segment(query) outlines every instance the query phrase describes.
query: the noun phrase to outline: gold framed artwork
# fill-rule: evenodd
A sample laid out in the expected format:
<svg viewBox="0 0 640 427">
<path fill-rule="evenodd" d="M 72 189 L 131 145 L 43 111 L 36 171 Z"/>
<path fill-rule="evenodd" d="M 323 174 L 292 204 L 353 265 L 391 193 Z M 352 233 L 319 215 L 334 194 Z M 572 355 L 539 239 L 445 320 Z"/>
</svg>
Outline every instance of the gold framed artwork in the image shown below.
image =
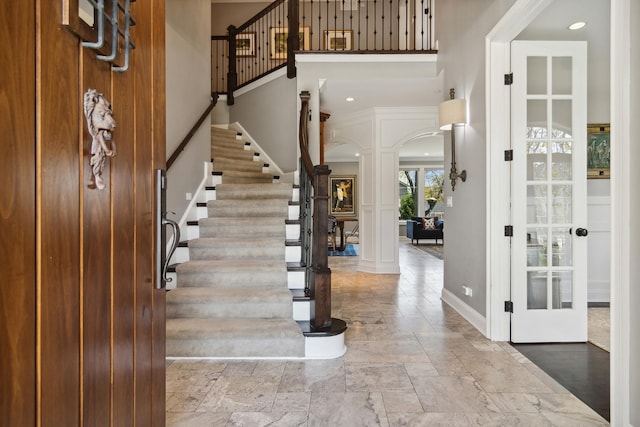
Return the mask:
<svg viewBox="0 0 640 427">
<path fill-rule="evenodd" d="M 325 50 L 338 51 L 348 51 L 352 50 L 352 36 L 353 34 L 352 30 L 324 30 L 324 46 Z"/>
<path fill-rule="evenodd" d="M 349 175 L 347 176 L 329 176 L 329 182 L 330 200 L 331 204 L 329 208 L 329 215 L 338 216 L 344 216 L 351 217 L 356 216 L 356 175 Z"/>
<path fill-rule="evenodd" d="M 288 45 L 287 40 L 289 31 L 287 27 L 270 27 L 270 34 L 269 42 L 270 46 L 270 58 L 274 60 L 287 60 L 287 51 Z M 310 46 L 310 26 L 299 26 L 299 50 L 309 50 Z"/>
<path fill-rule="evenodd" d="M 610 179 L 610 124 L 587 124 L 587 179 Z"/>
<path fill-rule="evenodd" d="M 255 47 L 256 43 L 256 32 L 244 32 L 236 35 L 236 57 L 255 57 L 256 55 Z"/>
</svg>

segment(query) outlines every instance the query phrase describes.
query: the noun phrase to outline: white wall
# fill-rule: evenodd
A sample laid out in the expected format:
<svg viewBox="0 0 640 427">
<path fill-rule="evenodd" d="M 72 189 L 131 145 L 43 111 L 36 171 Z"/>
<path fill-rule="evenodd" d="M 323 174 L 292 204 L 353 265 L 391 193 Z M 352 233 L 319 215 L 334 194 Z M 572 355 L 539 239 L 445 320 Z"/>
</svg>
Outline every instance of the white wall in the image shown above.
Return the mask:
<svg viewBox="0 0 640 427">
<path fill-rule="evenodd" d="M 437 23 L 436 34 L 440 50 L 438 61 L 439 67 L 445 70 L 445 88 L 455 87 L 457 98 L 466 98 L 469 112 L 467 125 L 456 129 L 456 160 L 458 169 L 466 169 L 468 174 L 466 183 L 458 182 L 454 192 L 449 182 L 445 180 L 445 199 L 452 197 L 453 206 L 446 209 L 446 241 L 444 255 L 444 289 L 466 303 L 481 316 L 486 316 L 486 214 L 486 182 L 485 71 L 485 37 L 514 2 L 509 0 L 478 1 L 474 0 L 438 2 L 435 19 Z M 450 164 L 451 158 L 449 132 L 445 137 L 445 170 Z M 472 297 L 464 296 L 462 285 L 472 288 Z"/>
<path fill-rule="evenodd" d="M 167 160 L 210 103 L 211 93 L 210 81 L 211 77 L 211 40 L 211 23 L 210 0 L 166 0 L 166 79 L 167 83 L 166 100 L 166 134 Z M 210 120 L 206 119 L 186 149 L 168 171 L 167 210 L 177 213 L 173 219 L 179 219 L 187 207 L 186 192 L 192 192 L 197 188 L 203 177 L 203 162 L 210 158 Z"/>
</svg>

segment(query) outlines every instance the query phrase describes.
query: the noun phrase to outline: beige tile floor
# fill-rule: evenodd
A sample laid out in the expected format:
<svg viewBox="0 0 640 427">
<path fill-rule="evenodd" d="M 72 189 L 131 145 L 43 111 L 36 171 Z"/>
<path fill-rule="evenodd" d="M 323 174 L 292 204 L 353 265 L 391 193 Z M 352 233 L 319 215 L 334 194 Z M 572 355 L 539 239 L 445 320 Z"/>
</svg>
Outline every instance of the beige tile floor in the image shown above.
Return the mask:
<svg viewBox="0 0 640 427">
<path fill-rule="evenodd" d="M 605 350 L 610 352 L 610 307 L 593 307 L 588 309 L 588 329 L 589 341 L 595 345 Z"/>
<path fill-rule="evenodd" d="M 343 357 L 332 360 L 288 361 L 265 361 L 175 360 L 167 362 L 167 426 L 311 426 L 316 427 L 391 426 L 593 426 L 609 425 L 606 421 L 507 344 L 489 341 L 454 311 L 441 302 L 443 262 L 401 242 L 401 275 L 373 275 L 355 271 L 357 257 L 331 257 L 334 316 L 347 320 L 350 325 L 346 336 L 347 352 Z"/>
</svg>

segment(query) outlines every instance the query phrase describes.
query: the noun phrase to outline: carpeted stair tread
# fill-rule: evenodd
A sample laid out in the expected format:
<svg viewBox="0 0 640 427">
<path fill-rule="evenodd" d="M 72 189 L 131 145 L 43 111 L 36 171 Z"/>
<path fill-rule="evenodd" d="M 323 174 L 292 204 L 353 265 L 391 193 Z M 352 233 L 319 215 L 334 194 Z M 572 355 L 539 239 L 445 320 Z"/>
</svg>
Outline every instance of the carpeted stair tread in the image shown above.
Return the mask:
<svg viewBox="0 0 640 427">
<path fill-rule="evenodd" d="M 288 271 L 286 261 L 286 222 L 289 215 L 289 204 L 293 194 L 293 185 L 274 183 L 274 174 L 263 172 L 265 165 L 238 135 L 234 129 L 211 128 L 212 174 L 215 178 L 215 199 L 206 203 L 207 217 L 197 220 L 199 238 L 188 240 L 189 261 L 176 265 L 176 288 L 167 294 L 166 353 L 168 357 L 305 357 L 305 339 L 301 329 L 293 319 L 293 298 L 288 286 Z"/>
<path fill-rule="evenodd" d="M 189 254 L 189 260 L 206 260 L 247 258 L 254 259 L 283 259 L 285 255 L 285 248 L 281 236 L 263 237 L 254 237 L 243 239 L 235 236 L 231 237 L 217 237 L 212 237 L 193 239 L 188 242 Z"/>
<path fill-rule="evenodd" d="M 217 158 L 224 158 L 229 160 L 246 161 L 254 161 L 255 156 L 253 151 L 247 150 L 243 148 L 211 147 L 211 156 L 214 160 Z"/>
<path fill-rule="evenodd" d="M 259 161 L 254 160 L 253 158 L 249 160 L 242 160 L 232 159 L 221 157 L 216 157 L 213 161 L 213 170 L 217 170 L 222 171 L 226 173 L 230 171 L 236 171 L 252 173 L 263 173 L 263 163 Z"/>
<path fill-rule="evenodd" d="M 245 145 L 245 141 L 240 137 L 239 139 L 236 135 L 219 135 L 212 132 L 211 139 L 211 145 L 222 146 L 229 146 L 233 147 L 237 145 Z"/>
<path fill-rule="evenodd" d="M 264 174 L 261 176 L 252 176 L 234 175 L 222 174 L 221 181 L 226 184 L 241 184 L 264 183 L 269 183 L 273 182 L 274 178 L 273 176 L 268 174 Z"/>
<path fill-rule="evenodd" d="M 273 175 L 274 174 L 260 171 L 248 171 L 225 169 L 217 169 L 214 164 L 213 171 L 219 171 L 223 173 L 223 177 L 245 178 L 249 178 L 253 179 L 258 178 L 270 179 L 271 180 L 273 179 Z"/>
<path fill-rule="evenodd" d="M 291 318 L 293 313 L 291 292 L 285 287 L 280 286 L 236 288 L 177 288 L 167 294 L 166 310 L 168 318 L 204 318 L 233 317 L 239 313 L 248 318 Z"/>
<path fill-rule="evenodd" d="M 182 263 L 176 266 L 177 282 L 177 287 L 261 287 L 278 286 L 287 287 L 287 271 L 286 264 L 267 259 L 249 259 L 245 258 L 233 260 L 198 260 Z"/>
<path fill-rule="evenodd" d="M 220 200 L 233 199 L 277 199 L 275 198 L 290 200 L 292 195 L 292 185 L 289 183 L 273 183 L 265 184 L 261 183 L 251 184 L 227 184 L 223 183 L 216 186 L 216 199 Z"/>
<path fill-rule="evenodd" d="M 235 137 L 240 134 L 239 133 L 236 129 L 228 128 L 224 128 L 216 126 L 211 126 L 211 135 L 213 136 L 230 137 Z"/>
<path fill-rule="evenodd" d="M 245 238 L 281 236 L 284 243 L 286 228 L 285 222 L 282 218 L 265 216 L 263 217 L 228 217 L 202 218 L 199 222 L 200 237 L 228 237 L 235 236 L 240 239 Z"/>
<path fill-rule="evenodd" d="M 190 270 L 205 268 L 214 268 L 222 271 L 225 270 L 231 270 L 235 271 L 239 270 L 246 271 L 256 271 L 265 273 L 272 272 L 279 272 L 286 271 L 286 266 L 285 262 L 281 263 L 275 263 L 270 260 L 252 260 L 240 259 L 235 261 L 225 260 L 213 260 L 191 261 L 179 264 L 176 270 L 186 272 Z"/>
<path fill-rule="evenodd" d="M 274 217 L 285 218 L 288 216 L 289 204 L 286 199 L 280 199 L 270 200 L 266 203 L 261 203 L 255 200 L 237 199 L 239 200 L 220 199 L 207 202 L 208 215 L 210 218 L 217 217 L 233 218 L 236 217 Z"/>
<path fill-rule="evenodd" d="M 213 319 L 168 319 L 166 327 L 166 356 L 171 357 L 304 357 L 305 343 L 304 338 L 297 323 L 291 319 L 267 319 L 227 318 L 215 318 Z"/>
<path fill-rule="evenodd" d="M 215 137 L 213 140 L 212 138 L 211 147 L 213 151 L 217 148 L 224 148 L 244 150 L 247 145 L 245 141 L 238 139 L 225 138 Z"/>
</svg>

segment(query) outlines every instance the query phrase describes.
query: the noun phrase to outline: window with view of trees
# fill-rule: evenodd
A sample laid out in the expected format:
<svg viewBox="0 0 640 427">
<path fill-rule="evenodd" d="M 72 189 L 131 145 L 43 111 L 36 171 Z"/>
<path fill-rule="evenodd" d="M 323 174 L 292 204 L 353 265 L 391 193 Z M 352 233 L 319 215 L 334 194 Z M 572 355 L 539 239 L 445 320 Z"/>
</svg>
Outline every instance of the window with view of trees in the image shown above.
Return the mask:
<svg viewBox="0 0 640 427">
<path fill-rule="evenodd" d="M 417 208 L 417 180 L 418 170 L 401 170 L 399 173 L 399 180 L 400 214 L 400 219 L 409 219 L 414 216 L 417 216 L 416 212 Z"/>
<path fill-rule="evenodd" d="M 444 169 L 431 169 L 425 171 L 424 195 L 425 199 L 425 216 L 430 215 L 438 216 L 440 219 L 444 218 L 443 184 L 444 182 Z"/>
<path fill-rule="evenodd" d="M 444 169 L 434 169 L 422 168 L 420 169 L 408 169 L 399 171 L 399 219 L 405 220 L 415 216 L 437 215 L 440 219 L 444 217 L 443 189 L 444 177 Z M 423 176 L 425 181 L 420 182 Z"/>
</svg>

